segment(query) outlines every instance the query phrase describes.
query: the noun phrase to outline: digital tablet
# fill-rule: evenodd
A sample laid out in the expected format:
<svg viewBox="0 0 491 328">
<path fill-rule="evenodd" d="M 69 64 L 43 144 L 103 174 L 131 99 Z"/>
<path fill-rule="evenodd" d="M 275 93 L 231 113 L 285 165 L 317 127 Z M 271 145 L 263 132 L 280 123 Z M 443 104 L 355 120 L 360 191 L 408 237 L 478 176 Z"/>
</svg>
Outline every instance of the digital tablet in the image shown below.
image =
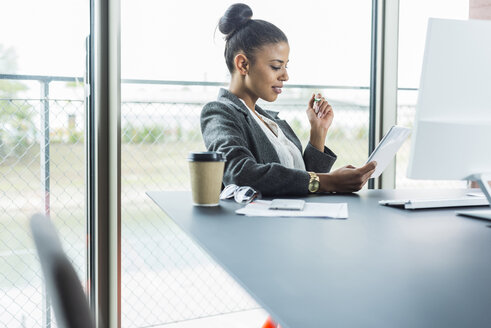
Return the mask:
<svg viewBox="0 0 491 328">
<path fill-rule="evenodd" d="M 407 128 L 394 125 L 390 129 L 385 135 L 375 149 L 371 154 L 368 159 L 366 163 L 373 161 L 376 161 L 377 163 L 376 169 L 370 178 L 378 178 L 385 169 L 391 161 L 404 142 L 410 134 L 411 130 Z"/>
</svg>

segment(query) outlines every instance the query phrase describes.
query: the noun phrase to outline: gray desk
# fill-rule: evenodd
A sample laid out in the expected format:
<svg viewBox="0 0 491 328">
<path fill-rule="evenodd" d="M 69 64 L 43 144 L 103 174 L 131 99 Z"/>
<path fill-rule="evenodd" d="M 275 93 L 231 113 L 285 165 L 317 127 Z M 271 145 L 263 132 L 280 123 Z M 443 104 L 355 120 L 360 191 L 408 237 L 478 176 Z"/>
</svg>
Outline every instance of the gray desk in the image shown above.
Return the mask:
<svg viewBox="0 0 491 328">
<path fill-rule="evenodd" d="M 411 197 L 459 196 L 465 192 L 456 190 L 436 191 L 373 190 L 346 195 L 312 196 L 304 199 L 319 202 L 347 202 L 349 206 L 349 220 L 244 217 L 233 214 L 241 206 L 231 201 L 222 202 L 219 208 L 198 208 L 191 206 L 190 192 L 149 192 L 148 194 L 178 225 L 222 266 L 275 318 L 286 328 L 335 327 L 491 327 L 491 222 L 456 216 L 453 209 L 411 211 L 379 206 L 377 200 Z"/>
</svg>

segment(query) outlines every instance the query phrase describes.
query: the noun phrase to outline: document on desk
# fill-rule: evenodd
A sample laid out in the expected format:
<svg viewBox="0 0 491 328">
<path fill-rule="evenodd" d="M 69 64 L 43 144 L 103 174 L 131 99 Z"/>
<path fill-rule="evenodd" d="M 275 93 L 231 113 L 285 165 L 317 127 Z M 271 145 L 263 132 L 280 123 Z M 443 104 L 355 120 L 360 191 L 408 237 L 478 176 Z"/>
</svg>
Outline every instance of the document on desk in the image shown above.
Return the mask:
<svg viewBox="0 0 491 328">
<path fill-rule="evenodd" d="M 376 161 L 377 163 L 376 169 L 370 178 L 375 178 L 379 177 L 394 157 L 397 152 L 409 135 L 411 131 L 409 128 L 402 127 L 394 125 L 390 129 L 382 139 L 375 149 L 371 154 L 368 159 L 366 163 L 372 161 Z"/>
<path fill-rule="evenodd" d="M 348 219 L 348 208 L 347 203 L 324 203 L 306 202 L 303 210 L 300 211 L 296 210 L 274 210 L 269 208 L 271 201 L 261 200 L 257 200 L 248 204 L 244 207 L 235 211 L 238 214 L 249 216 L 285 217 L 315 217 L 320 218 L 343 219 Z"/>
</svg>

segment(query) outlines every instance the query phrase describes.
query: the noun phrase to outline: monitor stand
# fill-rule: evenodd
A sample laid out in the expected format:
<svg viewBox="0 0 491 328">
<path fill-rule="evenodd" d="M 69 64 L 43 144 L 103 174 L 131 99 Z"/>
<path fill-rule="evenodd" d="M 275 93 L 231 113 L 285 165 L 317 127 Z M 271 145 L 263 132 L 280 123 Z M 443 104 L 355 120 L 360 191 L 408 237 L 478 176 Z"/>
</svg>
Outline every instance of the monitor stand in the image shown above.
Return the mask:
<svg viewBox="0 0 491 328">
<path fill-rule="evenodd" d="M 483 219 L 491 220 L 491 187 L 488 182 L 491 181 L 491 173 L 487 174 L 479 174 L 471 175 L 467 180 L 477 181 L 482 191 L 486 197 L 490 205 L 490 208 L 485 210 L 480 210 L 458 211 L 455 213 L 458 215 L 472 217 L 476 218 Z"/>
</svg>

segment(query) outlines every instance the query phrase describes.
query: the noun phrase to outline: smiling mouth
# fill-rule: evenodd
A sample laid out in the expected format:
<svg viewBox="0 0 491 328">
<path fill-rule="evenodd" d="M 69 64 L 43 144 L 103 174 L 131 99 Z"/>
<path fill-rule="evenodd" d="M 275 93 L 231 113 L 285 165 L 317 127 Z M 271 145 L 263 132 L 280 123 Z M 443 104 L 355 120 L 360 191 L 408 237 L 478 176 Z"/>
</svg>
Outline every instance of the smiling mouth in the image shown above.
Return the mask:
<svg viewBox="0 0 491 328">
<path fill-rule="evenodd" d="M 282 91 L 282 89 L 283 88 L 274 86 L 272 87 L 275 92 L 275 93 L 280 94 Z"/>
</svg>

